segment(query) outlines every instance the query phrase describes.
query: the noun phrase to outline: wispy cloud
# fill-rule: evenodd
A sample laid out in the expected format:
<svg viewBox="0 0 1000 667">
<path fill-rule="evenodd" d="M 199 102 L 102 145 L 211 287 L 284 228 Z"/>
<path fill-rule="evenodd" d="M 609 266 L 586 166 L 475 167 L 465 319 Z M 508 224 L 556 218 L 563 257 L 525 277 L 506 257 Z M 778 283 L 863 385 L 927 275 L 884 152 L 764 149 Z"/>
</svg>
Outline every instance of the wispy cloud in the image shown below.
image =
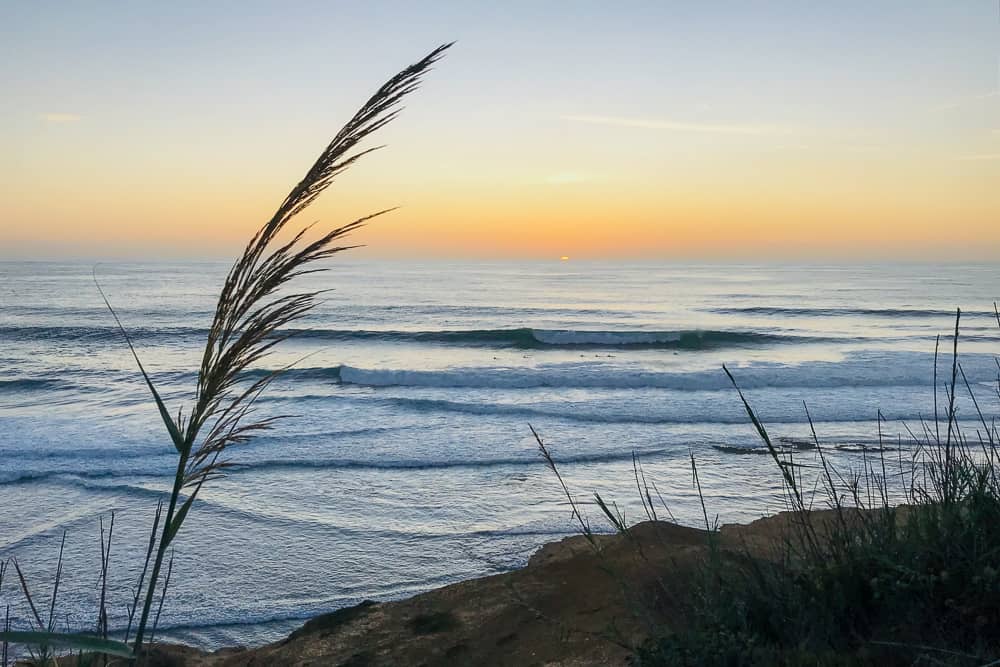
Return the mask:
<svg viewBox="0 0 1000 667">
<path fill-rule="evenodd" d="M 932 107 L 930 111 L 942 111 L 955 109 L 970 103 L 988 99 L 996 97 L 1000 97 L 1000 90 L 983 93 L 969 95 L 954 99 L 948 102 Z"/>
<path fill-rule="evenodd" d="M 665 120 L 586 115 L 563 115 L 562 119 L 570 122 L 623 127 L 660 130 L 678 132 L 750 135 L 788 134 L 791 130 L 785 127 L 758 125 L 738 125 L 694 123 Z"/>
<path fill-rule="evenodd" d="M 1000 160 L 1000 153 L 992 153 L 990 154 L 976 154 L 960 156 L 955 159 L 963 161 L 977 161 Z"/>
<path fill-rule="evenodd" d="M 49 112 L 41 115 L 41 119 L 49 123 L 68 123 L 80 121 L 81 116 L 71 113 Z"/>
</svg>

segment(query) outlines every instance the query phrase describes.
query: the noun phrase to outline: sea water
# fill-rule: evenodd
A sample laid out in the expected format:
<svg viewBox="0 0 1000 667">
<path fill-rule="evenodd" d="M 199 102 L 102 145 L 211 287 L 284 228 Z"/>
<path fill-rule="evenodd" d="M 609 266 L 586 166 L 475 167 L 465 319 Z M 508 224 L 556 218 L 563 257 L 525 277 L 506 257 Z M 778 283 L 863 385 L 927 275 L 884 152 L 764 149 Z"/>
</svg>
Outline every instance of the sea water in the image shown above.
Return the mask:
<svg viewBox="0 0 1000 667">
<path fill-rule="evenodd" d="M 879 410 L 883 451 L 893 470 L 903 468 L 924 428 L 933 428 L 935 337 L 942 335 L 939 386 L 949 381 L 955 307 L 963 307 L 960 347 L 964 372 L 986 412 L 995 414 L 1000 330 L 992 307 L 1000 285 L 998 265 L 761 266 L 660 263 L 414 263 L 363 261 L 345 256 L 301 282 L 308 289 L 333 289 L 257 372 L 297 362 L 261 399 L 259 416 L 287 415 L 275 428 L 228 452 L 236 467 L 205 486 L 173 550 L 174 566 L 158 635 L 207 647 L 275 641 L 310 616 L 368 599 L 385 600 L 521 566 L 538 546 L 578 531 L 566 499 L 539 455 L 529 424 L 541 434 L 594 529 L 606 528 L 590 498 L 597 491 L 632 521 L 647 518 L 637 493 L 633 455 L 654 487 L 657 516 L 703 526 L 702 505 L 691 478 L 694 457 L 710 522 L 747 521 L 785 508 L 781 480 L 722 367 L 727 365 L 777 442 L 795 453 L 804 470 L 815 469 L 815 450 L 796 449 L 811 438 L 807 407 L 820 441 L 836 466 L 858 471 L 879 445 Z M 61 541 L 65 533 L 64 573 L 56 606 L 57 628 L 86 629 L 95 625 L 100 565 L 100 521 L 116 517 L 110 561 L 109 610 L 112 629 L 124 627 L 155 507 L 173 483 L 175 452 L 127 348 L 94 284 L 95 273 L 173 412 L 190 397 L 225 263 L 156 264 L 0 262 L 0 559 L 16 556 L 37 599 L 48 603 Z M 0 590 L 0 605 L 10 604 L 16 627 L 25 627 L 27 609 L 11 575 Z M 971 435 L 978 424 L 973 404 L 959 391 L 960 425 Z"/>
</svg>

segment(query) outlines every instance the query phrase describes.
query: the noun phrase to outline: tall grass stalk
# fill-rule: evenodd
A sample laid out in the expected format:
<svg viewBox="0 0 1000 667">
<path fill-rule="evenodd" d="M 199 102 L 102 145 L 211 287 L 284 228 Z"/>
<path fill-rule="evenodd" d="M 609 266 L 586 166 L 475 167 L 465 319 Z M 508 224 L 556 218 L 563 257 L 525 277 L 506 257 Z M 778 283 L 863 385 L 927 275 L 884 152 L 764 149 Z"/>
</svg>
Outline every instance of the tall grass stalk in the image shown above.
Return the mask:
<svg viewBox="0 0 1000 667">
<path fill-rule="evenodd" d="M 230 449 L 273 427 L 282 416 L 260 416 L 255 409 L 258 398 L 285 368 L 256 378 L 247 372 L 290 335 L 287 326 L 309 314 L 325 291 L 295 291 L 289 287 L 298 277 L 327 270 L 322 261 L 355 246 L 343 245 L 343 239 L 373 219 L 393 209 L 382 210 L 326 231 L 316 230 L 315 223 L 292 228 L 297 219 L 326 189 L 334 179 L 362 157 L 382 147 L 361 148 L 364 141 L 399 116 L 403 99 L 419 87 L 422 78 L 452 44 L 444 44 L 387 80 L 338 132 L 299 182 L 291 189 L 271 218 L 258 229 L 229 270 L 218 299 L 200 363 L 191 405 L 170 410 L 146 370 L 128 333 L 95 276 L 95 284 L 132 355 L 176 452 L 175 474 L 167 502 L 158 506 L 153 521 L 145 561 L 129 610 L 126 643 L 137 615 L 133 645 L 103 641 L 108 650 L 142 660 L 144 646 L 151 638 L 164 603 L 173 560 L 161 585 L 161 572 L 167 555 L 205 484 L 221 476 L 233 465 Z M 73 643 L 71 636 L 54 633 L 53 622 L 62 563 L 61 557 L 46 624 L 37 610 L 16 561 L 14 563 L 39 630 L 33 633 L 3 633 L 3 640 L 34 642 L 45 650 L 57 645 L 93 649 L 94 641 Z M 102 606 L 104 598 L 111 537 L 109 528 L 107 550 L 102 536 Z M 99 610 L 98 635 L 107 634 L 106 616 Z"/>
<path fill-rule="evenodd" d="M 380 147 L 356 150 L 363 141 L 397 117 L 403 98 L 418 88 L 422 76 L 451 45 L 445 44 L 389 79 L 336 135 L 303 178 L 285 197 L 272 217 L 254 235 L 232 267 L 224 283 L 206 342 L 196 385 L 194 404 L 185 412 L 182 407 L 172 416 L 143 366 L 127 332 L 102 291 L 102 296 L 120 329 L 155 402 L 178 455 L 174 482 L 166 509 L 133 645 L 136 656 L 141 653 L 164 559 L 205 482 L 222 475 L 231 464 L 226 452 L 233 446 L 247 442 L 254 434 L 272 428 L 279 416 L 259 417 L 255 412 L 255 402 L 282 370 L 249 381 L 246 370 L 266 357 L 273 347 L 291 335 L 280 330 L 311 312 L 322 291 L 280 293 L 295 278 L 327 269 L 317 263 L 353 246 L 340 245 L 341 239 L 389 209 L 379 211 L 324 233 L 314 240 L 306 237 L 314 225 L 303 226 L 286 242 L 277 241 L 282 231 L 320 196 L 336 177 L 362 157 Z"/>
</svg>

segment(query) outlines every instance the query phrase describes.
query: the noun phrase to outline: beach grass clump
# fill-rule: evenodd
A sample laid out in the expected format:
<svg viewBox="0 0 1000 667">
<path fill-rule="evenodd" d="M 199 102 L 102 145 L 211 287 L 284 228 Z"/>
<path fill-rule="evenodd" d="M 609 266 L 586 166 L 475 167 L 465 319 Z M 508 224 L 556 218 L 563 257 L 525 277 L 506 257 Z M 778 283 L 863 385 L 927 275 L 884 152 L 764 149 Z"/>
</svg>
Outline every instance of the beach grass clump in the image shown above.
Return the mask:
<svg viewBox="0 0 1000 667">
<path fill-rule="evenodd" d="M 785 531 L 768 552 L 746 550 L 734 558 L 707 560 L 686 621 L 638 650 L 643 665 L 830 665 L 895 664 L 980 665 L 1000 663 L 1000 622 L 1000 434 L 995 416 L 987 417 L 961 366 L 958 350 L 959 311 L 949 374 L 944 384 L 944 414 L 920 424 L 919 435 L 911 430 L 916 446 L 909 468 L 888 474 L 884 446 L 859 469 L 848 474 L 831 466 L 813 429 L 813 439 L 820 458 L 819 489 L 827 508 L 818 512 L 813 491 L 807 492 L 796 467 L 775 447 L 763 423 L 727 369 L 752 424 L 780 472 L 791 514 Z M 963 392 L 974 408 L 979 425 L 974 433 L 963 432 L 957 419 L 959 394 Z M 894 485 L 905 493 L 902 505 L 891 502 L 889 488 Z M 998 380 L 995 399 L 1000 397 L 1000 362 Z"/>
<path fill-rule="evenodd" d="M 957 312 L 950 362 L 939 388 L 938 352 L 934 361 L 934 414 L 915 429 L 905 426 L 913 445 L 905 461 L 900 447 L 889 462 L 881 412 L 877 412 L 879 447 L 863 452 L 859 469 L 843 470 L 831 463 L 804 404 L 804 414 L 818 460 L 815 479 L 804 480 L 804 466 L 771 438 L 767 428 L 739 386 L 738 378 L 724 367 L 749 420 L 775 466 L 788 512 L 761 531 L 725 531 L 712 521 L 702 493 L 696 458 L 691 456 L 692 482 L 701 501 L 705 543 L 693 575 L 665 569 L 648 558 L 643 541 L 614 504 L 595 494 L 594 501 L 612 529 L 635 547 L 637 561 L 658 572 L 652 585 L 636 569 L 607 567 L 639 619 L 644 619 L 647 640 L 632 646 L 637 664 L 659 666 L 828 665 L 1000 665 L 1000 426 L 985 406 L 1000 406 L 1000 359 L 990 397 L 979 396 L 963 370 L 958 349 L 961 313 Z M 581 511 L 547 446 L 532 428 L 541 455 L 555 475 L 581 533 L 601 558 L 603 542 Z M 635 485 L 648 521 L 674 520 L 658 489 L 634 456 Z M 974 414 L 975 428 L 958 419 L 960 402 Z M 659 607 L 670 600 L 667 616 Z"/>
</svg>

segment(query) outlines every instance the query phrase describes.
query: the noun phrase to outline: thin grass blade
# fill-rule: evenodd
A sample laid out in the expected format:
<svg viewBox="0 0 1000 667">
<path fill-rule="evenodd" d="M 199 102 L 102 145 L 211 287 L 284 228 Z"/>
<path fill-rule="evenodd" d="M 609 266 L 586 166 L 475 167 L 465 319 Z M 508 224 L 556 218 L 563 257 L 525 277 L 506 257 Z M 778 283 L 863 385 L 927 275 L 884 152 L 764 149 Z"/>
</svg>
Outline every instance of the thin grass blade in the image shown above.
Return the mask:
<svg viewBox="0 0 1000 667">
<path fill-rule="evenodd" d="M 69 633 L 62 633 L 38 631 L 5 631 L 0 633 L 0 640 L 12 643 L 43 647 L 72 649 L 129 658 L 133 656 L 132 650 L 128 645 L 118 641 L 101 639 L 90 635 Z"/>
</svg>

